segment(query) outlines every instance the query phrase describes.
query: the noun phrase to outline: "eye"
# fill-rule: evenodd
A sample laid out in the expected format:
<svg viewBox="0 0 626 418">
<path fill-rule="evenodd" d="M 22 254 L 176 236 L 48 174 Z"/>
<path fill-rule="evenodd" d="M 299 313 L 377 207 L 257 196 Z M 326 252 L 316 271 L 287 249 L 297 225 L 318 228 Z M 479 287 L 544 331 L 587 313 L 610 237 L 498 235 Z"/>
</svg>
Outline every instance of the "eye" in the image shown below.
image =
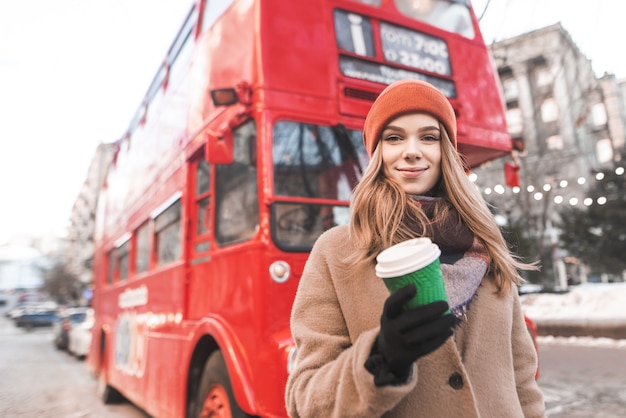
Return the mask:
<svg viewBox="0 0 626 418">
<path fill-rule="evenodd" d="M 389 142 L 399 142 L 403 140 L 403 139 L 401 136 L 393 134 L 391 134 L 384 137 L 384 141 Z"/>
<path fill-rule="evenodd" d="M 430 134 L 422 136 L 421 140 L 423 141 L 430 142 L 436 142 L 440 141 L 440 137 L 437 135 L 431 135 Z"/>
</svg>

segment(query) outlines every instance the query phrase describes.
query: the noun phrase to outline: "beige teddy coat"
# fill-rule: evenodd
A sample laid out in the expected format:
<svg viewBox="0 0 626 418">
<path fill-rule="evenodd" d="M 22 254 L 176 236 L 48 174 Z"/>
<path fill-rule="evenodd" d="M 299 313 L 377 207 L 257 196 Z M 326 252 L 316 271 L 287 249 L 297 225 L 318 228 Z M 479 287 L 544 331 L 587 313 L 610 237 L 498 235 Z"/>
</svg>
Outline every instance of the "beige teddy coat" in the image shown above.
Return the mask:
<svg viewBox="0 0 626 418">
<path fill-rule="evenodd" d="M 385 300 L 389 293 L 381 280 L 376 277 L 373 264 L 350 266 L 342 261 L 355 251 L 348 238 L 348 226 L 340 226 L 327 231 L 317 241 L 306 264 L 292 309 L 291 326 L 297 349 L 296 365 L 287 382 L 286 405 L 291 417 L 321 418 L 374 417 L 408 417 L 449 418 L 491 417 L 504 418 L 545 416 L 544 400 L 534 377 L 537 369 L 537 355 L 525 324 L 518 295 L 515 291 L 499 297 L 490 278 L 484 278 L 465 318 L 442 347 L 416 362 L 411 376 L 406 384 L 395 386 L 375 387 L 373 377 L 363 366 L 379 333 L 381 314 Z"/>
</svg>

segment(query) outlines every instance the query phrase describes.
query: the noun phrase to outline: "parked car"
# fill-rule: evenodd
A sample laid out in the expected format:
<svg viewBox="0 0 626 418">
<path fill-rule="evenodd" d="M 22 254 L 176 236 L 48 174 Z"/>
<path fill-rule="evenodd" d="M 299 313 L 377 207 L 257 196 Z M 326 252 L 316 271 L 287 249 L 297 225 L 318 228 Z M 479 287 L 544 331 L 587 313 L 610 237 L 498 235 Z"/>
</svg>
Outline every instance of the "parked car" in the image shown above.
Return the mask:
<svg viewBox="0 0 626 418">
<path fill-rule="evenodd" d="M 27 313 L 36 313 L 44 311 L 57 311 L 58 306 L 55 302 L 51 301 L 28 301 L 24 302 L 20 302 L 12 308 L 8 310 L 5 314 L 6 317 L 10 319 L 15 321 L 19 317 Z"/>
<path fill-rule="evenodd" d="M 53 326 L 53 333 L 54 335 L 53 342 L 56 348 L 60 350 L 66 350 L 68 346 L 69 337 L 68 333 L 72 325 L 84 321 L 87 312 L 89 308 L 85 307 L 76 307 L 74 308 L 69 308 L 65 309 L 60 312 L 58 321 L 55 322 Z"/>
<path fill-rule="evenodd" d="M 80 359 L 84 359 L 89 351 L 92 337 L 91 332 L 94 322 L 94 318 L 93 309 L 89 308 L 85 313 L 85 315 L 82 321 L 71 324 L 68 333 L 68 352 Z"/>
<path fill-rule="evenodd" d="M 54 310 L 30 310 L 23 313 L 15 318 L 15 326 L 29 330 L 38 327 L 51 327 L 58 319 L 57 312 Z"/>
</svg>

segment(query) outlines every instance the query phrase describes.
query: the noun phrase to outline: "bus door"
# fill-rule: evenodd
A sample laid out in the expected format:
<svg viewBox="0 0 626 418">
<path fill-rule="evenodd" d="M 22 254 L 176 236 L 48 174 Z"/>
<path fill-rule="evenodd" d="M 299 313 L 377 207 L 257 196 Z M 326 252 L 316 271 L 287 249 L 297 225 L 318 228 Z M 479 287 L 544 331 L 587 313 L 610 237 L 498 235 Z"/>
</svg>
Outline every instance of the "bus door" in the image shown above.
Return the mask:
<svg viewBox="0 0 626 418">
<path fill-rule="evenodd" d="M 190 247 L 190 265 L 191 275 L 189 301 L 189 318 L 199 318 L 214 312 L 227 317 L 233 303 L 242 298 L 241 294 L 244 278 L 250 278 L 250 272 L 241 272 L 242 264 L 251 263 L 252 259 L 246 259 L 246 263 L 238 262 L 238 257 L 244 257 L 247 250 L 245 245 L 255 237 L 259 227 L 259 210 L 256 153 L 256 124 L 252 118 L 232 129 L 233 151 L 233 161 L 228 164 L 213 164 L 209 163 L 205 152 L 199 153 L 191 162 L 191 173 L 192 179 L 189 183 L 189 192 L 193 197 L 193 207 L 191 211 Z"/>
</svg>

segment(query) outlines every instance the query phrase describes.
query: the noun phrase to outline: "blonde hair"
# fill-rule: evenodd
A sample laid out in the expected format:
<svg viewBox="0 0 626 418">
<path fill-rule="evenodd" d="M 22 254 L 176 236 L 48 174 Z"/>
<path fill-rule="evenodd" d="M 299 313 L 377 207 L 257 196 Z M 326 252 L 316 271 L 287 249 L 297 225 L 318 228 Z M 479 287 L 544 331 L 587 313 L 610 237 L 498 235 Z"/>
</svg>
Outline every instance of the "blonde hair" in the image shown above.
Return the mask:
<svg viewBox="0 0 626 418">
<path fill-rule="evenodd" d="M 373 261 L 378 253 L 394 244 L 415 237 L 415 230 L 407 225 L 416 224 L 428 235 L 431 223 L 419 204 L 408 196 L 398 184 L 384 175 L 381 147 L 377 146 L 360 182 L 356 186 L 352 197 L 350 230 L 351 238 L 360 250 L 352 261 Z M 442 198 L 435 207 L 435 218 L 443 217 L 452 205 L 465 224 L 486 247 L 490 260 L 490 264 L 487 272 L 493 279 L 500 293 L 506 293 L 513 283 L 517 285 L 524 281 L 517 270 L 537 270 L 536 265 L 522 262 L 519 258 L 511 253 L 489 208 L 476 186 L 467 177 L 461 157 L 453 146 L 443 125 L 440 122 L 442 160 L 440 181 L 434 189 L 434 196 Z"/>
</svg>

